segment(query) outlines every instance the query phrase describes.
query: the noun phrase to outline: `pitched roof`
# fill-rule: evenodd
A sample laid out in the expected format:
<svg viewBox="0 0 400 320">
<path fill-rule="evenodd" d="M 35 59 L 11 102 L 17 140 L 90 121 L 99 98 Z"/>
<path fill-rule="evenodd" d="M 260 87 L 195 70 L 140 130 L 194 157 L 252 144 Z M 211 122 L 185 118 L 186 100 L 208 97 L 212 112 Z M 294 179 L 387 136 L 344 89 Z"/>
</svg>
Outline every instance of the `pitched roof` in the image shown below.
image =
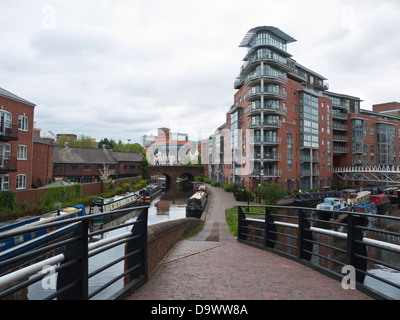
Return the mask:
<svg viewBox="0 0 400 320">
<path fill-rule="evenodd" d="M 112 152 L 112 153 L 114 157 L 117 161 L 125 161 L 134 162 L 138 162 L 142 161 L 143 157 L 143 154 L 141 153 L 123 152 Z"/>
<path fill-rule="evenodd" d="M 84 164 L 100 164 L 115 165 L 122 161 L 129 162 L 141 162 L 144 154 L 140 153 L 114 152 L 108 149 L 75 148 L 55 147 L 54 154 L 53 163 Z"/>
<path fill-rule="evenodd" d="M 35 104 L 16 95 L 0 87 L 0 96 L 1 96 L 14 100 L 27 104 L 32 106 L 36 106 Z"/>
<path fill-rule="evenodd" d="M 65 163 L 86 164 L 84 163 L 93 164 L 109 164 L 115 165 L 119 163 L 113 158 L 112 151 L 105 149 L 100 149 L 78 148 L 74 148 L 56 147 L 54 153 L 53 164 L 60 163 Z"/>
</svg>

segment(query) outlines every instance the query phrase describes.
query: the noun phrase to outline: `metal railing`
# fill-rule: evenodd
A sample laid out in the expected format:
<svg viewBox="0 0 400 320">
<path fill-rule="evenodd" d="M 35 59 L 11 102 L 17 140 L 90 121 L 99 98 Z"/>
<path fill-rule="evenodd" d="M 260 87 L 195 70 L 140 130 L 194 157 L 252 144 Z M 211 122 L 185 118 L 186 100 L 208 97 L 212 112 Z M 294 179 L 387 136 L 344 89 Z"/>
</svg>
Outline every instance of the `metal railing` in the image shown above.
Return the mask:
<svg viewBox="0 0 400 320">
<path fill-rule="evenodd" d="M 395 299 L 400 299 L 400 280 L 393 282 L 391 277 L 384 277 L 378 272 L 372 272 L 379 268 L 389 270 L 389 273 L 400 274 L 400 218 L 386 215 L 376 215 L 339 211 L 332 211 L 295 207 L 269 206 L 238 206 L 238 241 L 258 247 L 273 251 L 289 258 L 295 259 L 321 271 L 339 280 L 343 279 L 342 269 L 346 266 L 351 266 L 355 267 L 357 289 L 385 298 L 394 298 L 364 283 L 365 279 L 380 282 L 387 292 L 395 292 Z"/>
<path fill-rule="evenodd" d="M 16 237 L 44 229 L 54 228 L 58 226 L 74 226 L 73 230 L 67 236 L 61 237 L 51 243 L 7 259 L 0 260 L 0 299 L 27 299 L 26 294 L 28 287 L 42 281 L 42 285 L 46 277 L 54 276 L 56 282 L 51 294 L 41 299 L 46 300 L 56 299 L 61 300 L 89 300 L 122 278 L 124 283 L 124 287 L 111 295 L 116 298 L 147 281 L 147 238 L 148 206 L 142 206 L 89 215 L 57 222 L 49 223 L 20 231 L 14 231 L 0 236 L 0 240 L 12 237 Z M 89 224 L 97 219 L 102 219 L 106 216 L 127 214 L 134 211 L 138 218 L 134 221 L 92 232 L 89 231 Z M 103 265 L 92 271 L 89 271 L 89 259 L 97 255 L 122 245 L 124 245 L 124 254 L 117 257 L 112 261 L 104 261 Z M 89 292 L 89 280 L 119 263 L 124 263 L 123 272 L 116 275 L 110 280 Z M 108 232 L 133 226 L 131 231 L 121 233 L 95 242 L 91 242 L 93 238 L 100 237 Z M 43 273 L 44 268 L 50 271 Z M 45 291 L 50 288 L 44 288 Z"/>
</svg>

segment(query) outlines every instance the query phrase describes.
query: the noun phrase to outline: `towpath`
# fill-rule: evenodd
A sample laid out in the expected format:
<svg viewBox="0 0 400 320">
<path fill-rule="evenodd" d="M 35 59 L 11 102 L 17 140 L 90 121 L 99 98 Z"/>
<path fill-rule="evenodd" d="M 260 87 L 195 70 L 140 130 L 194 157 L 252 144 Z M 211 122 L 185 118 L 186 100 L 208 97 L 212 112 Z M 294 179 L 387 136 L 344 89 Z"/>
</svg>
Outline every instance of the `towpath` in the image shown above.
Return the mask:
<svg viewBox="0 0 400 320">
<path fill-rule="evenodd" d="M 129 300 L 322 300 L 368 300 L 372 298 L 356 290 L 344 290 L 339 282 L 301 264 L 272 253 L 240 243 L 229 232 L 225 218 L 225 210 L 238 204 L 231 193 L 227 193 L 223 189 L 208 186 L 212 193 L 211 201 L 203 230 L 192 238 L 178 242 L 177 244 L 159 265 L 147 283 L 126 299 Z"/>
</svg>

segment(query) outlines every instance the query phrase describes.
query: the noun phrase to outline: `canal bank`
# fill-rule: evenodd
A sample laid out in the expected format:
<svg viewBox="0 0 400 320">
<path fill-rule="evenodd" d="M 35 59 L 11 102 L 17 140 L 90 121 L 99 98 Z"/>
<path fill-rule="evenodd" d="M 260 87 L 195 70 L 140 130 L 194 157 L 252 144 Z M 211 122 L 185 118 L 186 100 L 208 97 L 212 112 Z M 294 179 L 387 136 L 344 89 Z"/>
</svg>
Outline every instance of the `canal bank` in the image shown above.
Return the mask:
<svg viewBox="0 0 400 320">
<path fill-rule="evenodd" d="M 127 298 L 129 300 L 266 300 L 370 300 L 370 297 L 356 290 L 344 290 L 339 282 L 301 264 L 269 252 L 240 243 L 229 232 L 225 218 L 225 210 L 242 203 L 235 201 L 232 193 L 228 193 L 220 188 L 206 186 L 211 192 L 208 211 L 202 217 L 206 222 L 201 232 L 187 240 L 179 241 L 160 263 L 147 283 Z"/>
</svg>

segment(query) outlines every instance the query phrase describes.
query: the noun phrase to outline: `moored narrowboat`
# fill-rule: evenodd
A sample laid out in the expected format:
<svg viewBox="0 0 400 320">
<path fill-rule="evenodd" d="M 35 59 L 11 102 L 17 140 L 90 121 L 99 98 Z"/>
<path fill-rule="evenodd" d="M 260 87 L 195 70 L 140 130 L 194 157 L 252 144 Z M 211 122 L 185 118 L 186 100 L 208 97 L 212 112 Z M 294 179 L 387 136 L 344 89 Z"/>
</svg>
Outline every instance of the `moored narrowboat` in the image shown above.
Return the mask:
<svg viewBox="0 0 400 320">
<path fill-rule="evenodd" d="M 46 244 L 73 231 L 73 230 L 79 222 L 69 224 L 46 228 L 46 224 L 52 223 L 83 216 L 87 214 L 86 213 L 83 205 L 76 205 L 78 206 L 61 209 L 54 212 L 47 213 L 39 217 L 26 217 L 13 221 L 8 221 L 0 224 L 0 235 L 2 238 L 0 241 L 0 260 L 14 256 L 35 248 L 41 245 Z M 18 236 L 7 237 L 7 233 L 18 231 L 22 231 L 39 226 L 43 226 L 43 229 L 36 231 L 18 235 Z"/>
<path fill-rule="evenodd" d="M 186 209 L 186 216 L 195 217 L 200 218 L 203 211 L 207 203 L 207 195 L 205 192 L 199 191 L 192 196 L 188 199 L 188 201 Z"/>
</svg>

